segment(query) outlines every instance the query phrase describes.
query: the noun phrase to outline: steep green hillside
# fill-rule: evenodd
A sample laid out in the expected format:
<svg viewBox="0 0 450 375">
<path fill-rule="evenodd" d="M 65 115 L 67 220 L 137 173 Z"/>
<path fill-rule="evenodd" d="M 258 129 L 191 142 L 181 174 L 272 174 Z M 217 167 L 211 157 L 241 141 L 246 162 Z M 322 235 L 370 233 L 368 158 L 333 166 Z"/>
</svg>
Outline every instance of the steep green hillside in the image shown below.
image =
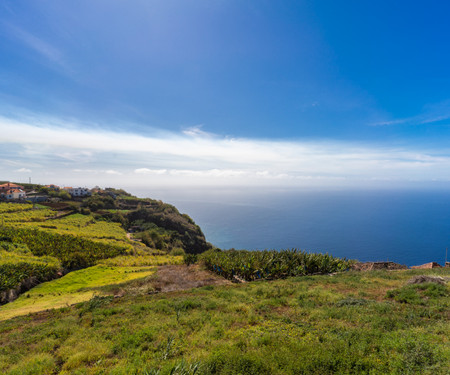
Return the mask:
<svg viewBox="0 0 450 375">
<path fill-rule="evenodd" d="M 108 264 L 122 269 L 117 272 L 121 277 L 116 282 L 124 282 L 137 277 L 137 267 L 133 272 L 135 277 L 129 277 L 124 274 L 132 271 L 129 267 L 153 266 L 159 264 L 181 263 L 181 255 L 187 252 L 197 253 L 210 248 L 198 226 L 186 215 L 181 215 L 175 207 L 156 200 L 135 198 L 122 190 L 106 189 L 86 198 L 48 203 L 43 206 L 20 203 L 0 203 L 0 239 L 5 244 L 0 250 L 0 289 L 1 295 L 0 304 L 13 300 L 20 293 L 39 283 L 59 276 L 64 273 L 89 267 L 88 273 L 99 273 L 92 267 L 109 258 Z M 73 303 L 91 298 L 92 294 L 86 293 L 70 299 Z M 31 310 L 27 307 L 23 311 L 37 311 L 44 306 L 41 299 L 40 303 L 32 302 L 37 310 Z M 9 250 L 15 248 L 27 249 L 26 255 Z M 34 185 L 35 190 L 43 190 L 42 186 Z M 126 233 L 131 229 L 133 233 Z M 55 302 L 55 307 L 60 306 Z"/>
<path fill-rule="evenodd" d="M 298 277 L 273 281 L 262 281 L 224 286 L 209 286 L 182 292 L 114 298 L 96 297 L 82 304 L 0 322 L 0 372 L 6 374 L 212 374 L 260 374 L 275 375 L 298 374 L 414 374 L 445 375 L 450 367 L 449 317 L 450 303 L 448 286 L 424 284 L 408 286 L 406 281 L 419 273 L 449 276 L 449 270 L 348 272 L 335 275 Z M 415 297 L 400 301 L 398 295 L 406 293 Z"/>
<path fill-rule="evenodd" d="M 135 233 L 139 233 L 135 236 L 140 239 L 149 247 L 165 251 L 170 251 L 177 248 L 181 248 L 187 253 L 200 253 L 213 247 L 205 241 L 205 237 L 200 228 L 188 215 L 180 213 L 174 206 L 157 200 L 135 198 L 122 190 L 108 189 L 101 194 L 96 193 L 92 196 L 83 200 L 82 206 L 90 211 L 95 212 L 94 217 L 112 221 L 118 222 L 125 228 L 130 228 Z"/>
</svg>

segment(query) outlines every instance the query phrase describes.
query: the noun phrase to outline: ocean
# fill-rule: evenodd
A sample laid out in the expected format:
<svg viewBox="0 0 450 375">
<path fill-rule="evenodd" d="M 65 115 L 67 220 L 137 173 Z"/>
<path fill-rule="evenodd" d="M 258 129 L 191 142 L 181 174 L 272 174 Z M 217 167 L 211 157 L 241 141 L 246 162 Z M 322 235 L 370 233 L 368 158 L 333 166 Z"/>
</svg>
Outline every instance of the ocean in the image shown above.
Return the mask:
<svg viewBox="0 0 450 375">
<path fill-rule="evenodd" d="M 182 213 L 188 213 L 202 229 L 208 241 L 222 249 L 234 248 L 251 250 L 296 248 L 312 252 L 326 252 L 335 256 L 366 261 L 392 261 L 411 266 L 433 261 L 444 264 L 447 247 L 450 247 L 450 192 L 439 190 L 422 191 L 412 190 L 384 190 L 310 191 L 242 189 L 210 189 L 174 190 L 134 191 L 137 196 L 156 198 L 175 205 Z"/>
</svg>

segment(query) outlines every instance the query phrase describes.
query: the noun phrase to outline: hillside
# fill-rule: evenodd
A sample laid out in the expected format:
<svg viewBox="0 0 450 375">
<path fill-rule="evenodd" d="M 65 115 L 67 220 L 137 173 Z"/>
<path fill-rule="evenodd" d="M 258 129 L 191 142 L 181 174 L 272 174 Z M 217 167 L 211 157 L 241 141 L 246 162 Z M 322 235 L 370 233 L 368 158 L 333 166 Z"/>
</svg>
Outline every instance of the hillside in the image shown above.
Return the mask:
<svg viewBox="0 0 450 375">
<path fill-rule="evenodd" d="M 0 372 L 7 374 L 288 374 L 381 374 L 446 374 L 450 364 L 450 345 L 448 335 L 450 328 L 450 291 L 445 279 L 450 277 L 450 269 L 377 271 L 349 271 L 352 261 L 336 258 L 328 254 L 312 254 L 297 250 L 269 251 L 221 251 L 207 243 L 199 227 L 186 215 L 180 214 L 175 207 L 156 200 L 136 198 L 121 190 L 108 189 L 87 198 L 55 202 L 40 206 L 22 203 L 0 203 L 0 295 L 3 302 L 13 301 L 0 306 Z M 443 276 L 435 279 L 419 278 L 420 283 L 409 283 L 417 275 Z"/>
<path fill-rule="evenodd" d="M 7 374 L 291 374 L 446 374 L 450 365 L 449 326 L 449 287 L 435 284 L 407 285 L 407 280 L 420 271 L 374 271 L 363 273 L 354 271 L 335 275 L 299 277 L 282 280 L 215 286 L 159 294 L 131 293 L 137 286 L 132 284 L 122 298 L 96 297 L 85 303 L 0 322 L 0 372 Z M 433 270 L 433 274 L 449 275 L 448 270 Z"/>
<path fill-rule="evenodd" d="M 189 216 L 180 214 L 176 208 L 160 201 L 136 198 L 122 190 L 108 189 L 96 192 L 89 197 L 64 200 L 59 196 L 51 202 L 35 205 L 28 203 L 0 203 L 1 224 L 0 229 L 0 304 L 14 300 L 17 296 L 40 283 L 80 269 L 87 268 L 96 274 L 94 266 L 104 264 L 109 258 L 109 264 L 118 267 L 135 267 L 125 272 L 114 270 L 120 276 L 115 283 L 137 278 L 136 267 L 152 267 L 161 264 L 181 263 L 184 253 L 198 253 L 211 248 L 200 229 Z M 38 185 L 28 186 L 43 193 L 49 192 L 47 188 Z M 91 298 L 93 293 L 88 293 L 79 301 Z M 128 272 L 135 272 L 135 277 L 129 277 Z M 148 269 L 146 275 L 155 272 Z M 35 312 L 37 305 L 33 302 Z"/>
</svg>

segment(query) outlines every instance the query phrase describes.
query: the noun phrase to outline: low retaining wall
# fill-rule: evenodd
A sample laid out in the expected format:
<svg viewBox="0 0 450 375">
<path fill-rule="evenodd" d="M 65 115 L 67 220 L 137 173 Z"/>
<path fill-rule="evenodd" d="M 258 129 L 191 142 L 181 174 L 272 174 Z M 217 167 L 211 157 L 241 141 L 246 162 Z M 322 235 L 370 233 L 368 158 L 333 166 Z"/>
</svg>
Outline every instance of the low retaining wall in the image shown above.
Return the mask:
<svg viewBox="0 0 450 375">
<path fill-rule="evenodd" d="M 428 263 L 416 266 L 412 266 L 411 268 L 414 269 L 427 269 L 438 268 L 442 268 L 442 266 L 436 262 L 430 262 Z"/>
</svg>

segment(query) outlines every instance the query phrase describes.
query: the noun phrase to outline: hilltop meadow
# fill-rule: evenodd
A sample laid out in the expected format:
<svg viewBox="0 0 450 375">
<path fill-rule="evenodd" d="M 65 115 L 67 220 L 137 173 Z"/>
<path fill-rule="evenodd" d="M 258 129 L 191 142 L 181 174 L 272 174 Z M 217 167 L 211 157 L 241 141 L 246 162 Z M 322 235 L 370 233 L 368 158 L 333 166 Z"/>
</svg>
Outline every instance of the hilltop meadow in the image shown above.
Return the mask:
<svg viewBox="0 0 450 375">
<path fill-rule="evenodd" d="M 179 213 L 175 207 L 156 200 L 135 198 L 122 190 L 108 189 L 82 199 L 70 200 L 66 197 L 56 204 L 0 203 L 1 224 L 0 233 L 0 372 L 7 374 L 324 374 L 447 374 L 450 367 L 449 323 L 450 311 L 449 269 L 352 271 L 354 262 L 327 254 L 312 254 L 296 250 L 254 252 L 217 249 L 206 241 L 202 231 L 189 216 Z M 433 276 L 416 283 L 420 275 Z"/>
</svg>

